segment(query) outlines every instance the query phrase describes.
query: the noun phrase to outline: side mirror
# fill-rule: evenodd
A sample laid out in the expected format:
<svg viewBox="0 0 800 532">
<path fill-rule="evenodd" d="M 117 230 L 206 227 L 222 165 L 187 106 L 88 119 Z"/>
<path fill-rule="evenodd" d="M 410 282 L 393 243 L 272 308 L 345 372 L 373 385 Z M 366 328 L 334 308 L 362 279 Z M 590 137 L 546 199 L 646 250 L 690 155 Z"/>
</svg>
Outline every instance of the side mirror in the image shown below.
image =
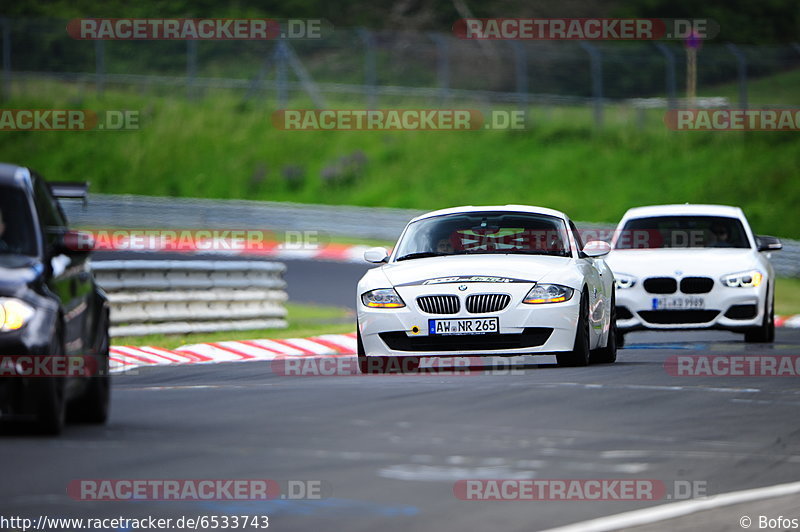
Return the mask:
<svg viewBox="0 0 800 532">
<path fill-rule="evenodd" d="M 764 251 L 776 251 L 781 250 L 783 246 L 781 242 L 778 238 L 770 236 L 762 236 L 760 235 L 756 237 L 757 248 L 759 252 Z"/>
<path fill-rule="evenodd" d="M 369 262 L 374 263 L 382 263 L 387 262 L 389 256 L 388 252 L 385 248 L 379 247 L 368 248 L 364 253 L 364 259 Z"/>
<path fill-rule="evenodd" d="M 67 230 L 58 234 L 55 239 L 53 250 L 54 254 L 63 254 L 69 256 L 73 256 L 86 255 L 95 249 L 96 242 L 92 234 L 87 232 L 75 230 Z"/>
<path fill-rule="evenodd" d="M 610 244 L 604 241 L 594 240 L 594 241 L 587 242 L 582 251 L 584 255 L 588 256 L 593 258 L 602 257 L 608 254 L 611 250 Z"/>
</svg>

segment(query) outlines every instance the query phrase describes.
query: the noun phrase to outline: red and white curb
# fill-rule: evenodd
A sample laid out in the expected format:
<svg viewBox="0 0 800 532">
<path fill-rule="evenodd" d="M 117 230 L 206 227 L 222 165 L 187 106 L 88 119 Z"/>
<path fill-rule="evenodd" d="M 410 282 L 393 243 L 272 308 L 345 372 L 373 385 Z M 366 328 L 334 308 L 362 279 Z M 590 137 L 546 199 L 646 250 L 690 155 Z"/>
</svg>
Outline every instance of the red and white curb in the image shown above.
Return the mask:
<svg viewBox="0 0 800 532">
<path fill-rule="evenodd" d="M 210 364 L 224 362 L 237 362 L 261 360 L 273 360 L 277 358 L 296 357 L 350 356 L 356 353 L 356 333 L 348 334 L 332 334 L 306 338 L 274 339 L 227 341 L 182 346 L 173 350 L 148 346 L 111 346 L 110 351 L 110 367 L 112 373 L 119 373 L 144 366 L 161 366 L 195 364 Z"/>
<path fill-rule="evenodd" d="M 800 328 L 800 314 L 796 315 L 788 316 L 775 316 L 775 325 L 778 327 L 796 328 Z"/>
<path fill-rule="evenodd" d="M 307 338 L 246 340 L 193 344 L 179 347 L 173 350 L 149 346 L 111 346 L 110 351 L 110 364 L 112 372 L 122 372 L 139 367 L 196 364 L 207 364 L 223 362 L 237 362 L 259 360 L 271 360 L 288 357 L 308 357 L 353 356 L 356 351 L 356 333 L 347 334 L 330 334 Z M 800 314 L 791 316 L 776 316 L 775 321 L 777 327 L 800 328 Z"/>
</svg>

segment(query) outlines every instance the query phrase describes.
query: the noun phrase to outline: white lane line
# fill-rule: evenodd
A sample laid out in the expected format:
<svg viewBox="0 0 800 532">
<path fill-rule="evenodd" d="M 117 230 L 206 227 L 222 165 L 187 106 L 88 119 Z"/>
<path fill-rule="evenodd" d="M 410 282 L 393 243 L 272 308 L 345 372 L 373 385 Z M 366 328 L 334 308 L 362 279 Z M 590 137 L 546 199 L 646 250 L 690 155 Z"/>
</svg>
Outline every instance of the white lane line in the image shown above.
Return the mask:
<svg viewBox="0 0 800 532">
<path fill-rule="evenodd" d="M 589 389 L 623 389 L 653 391 L 676 391 L 699 392 L 726 393 L 760 393 L 762 390 L 758 388 L 717 387 L 673 385 L 649 385 L 627 384 L 601 383 L 557 382 L 544 382 L 536 385 L 543 388 L 570 387 L 577 387 Z"/>
<path fill-rule="evenodd" d="M 608 464 L 589 462 L 582 462 L 568 461 L 563 464 L 566 469 L 573 471 L 609 472 L 635 475 L 641 473 L 650 469 L 650 465 L 646 463 L 630 463 Z"/>
<path fill-rule="evenodd" d="M 644 450 L 629 449 L 631 450 L 615 450 L 603 451 L 599 453 L 601 459 L 646 459 L 670 457 L 686 459 L 709 460 L 719 459 L 730 460 L 739 460 L 747 458 L 754 459 L 774 460 L 777 455 L 773 453 L 761 453 L 718 450 L 705 451 L 691 450 L 666 450 L 662 449 Z M 557 455 L 568 456 L 572 453 L 584 451 L 571 451 L 552 449 L 551 455 Z M 800 455 L 790 454 L 781 456 L 782 459 L 791 461 L 800 459 Z M 541 449 L 546 452 L 549 449 Z"/>
<path fill-rule="evenodd" d="M 770 486 L 745 490 L 716 495 L 701 499 L 695 499 L 656 506 L 576 523 L 543 531 L 544 532 L 605 532 L 655 523 L 696 513 L 702 511 L 771 498 L 777 498 L 800 493 L 800 481 Z"/>
<path fill-rule="evenodd" d="M 488 478 L 517 479 L 531 479 L 536 478 L 536 471 L 515 471 L 505 466 L 471 467 L 461 467 L 434 465 L 408 464 L 400 464 L 383 468 L 378 471 L 378 476 L 395 480 L 441 482 L 451 482 L 465 479 Z"/>
</svg>

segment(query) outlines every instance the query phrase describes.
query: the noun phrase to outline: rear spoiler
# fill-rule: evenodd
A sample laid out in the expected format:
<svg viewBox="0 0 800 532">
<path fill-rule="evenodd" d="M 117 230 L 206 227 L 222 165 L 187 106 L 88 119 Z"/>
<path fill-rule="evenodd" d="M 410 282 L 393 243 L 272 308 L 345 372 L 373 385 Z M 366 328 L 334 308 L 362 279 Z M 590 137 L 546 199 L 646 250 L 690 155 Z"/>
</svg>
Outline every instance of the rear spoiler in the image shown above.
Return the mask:
<svg viewBox="0 0 800 532">
<path fill-rule="evenodd" d="M 61 199 L 61 198 L 80 199 L 82 200 L 85 206 L 87 201 L 89 185 L 89 182 L 48 182 L 51 194 L 55 197 Z"/>
</svg>

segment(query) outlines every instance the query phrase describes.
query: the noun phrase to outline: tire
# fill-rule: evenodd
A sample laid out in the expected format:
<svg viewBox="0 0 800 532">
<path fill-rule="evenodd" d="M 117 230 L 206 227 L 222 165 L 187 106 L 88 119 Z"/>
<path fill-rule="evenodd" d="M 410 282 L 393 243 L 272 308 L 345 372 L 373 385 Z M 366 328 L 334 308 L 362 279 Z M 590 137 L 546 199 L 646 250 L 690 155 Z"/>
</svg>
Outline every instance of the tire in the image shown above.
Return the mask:
<svg viewBox="0 0 800 532">
<path fill-rule="evenodd" d="M 589 365 L 590 358 L 589 339 L 590 341 L 588 292 L 584 289 L 581 296 L 579 316 L 573 350 L 569 352 L 557 353 L 557 361 L 559 366 L 568 367 L 580 367 Z"/>
<path fill-rule="evenodd" d="M 592 363 L 615 363 L 617 356 L 617 341 L 616 316 L 615 289 L 612 289 L 611 312 L 609 329 L 607 343 L 605 347 L 597 349 L 591 352 L 590 358 Z"/>
<path fill-rule="evenodd" d="M 109 338 L 107 332 L 101 345 L 98 355 L 97 373 L 89 378 L 84 393 L 69 405 L 68 412 L 69 420 L 95 424 L 105 424 L 109 416 L 110 393 L 109 355 Z"/>
<path fill-rule="evenodd" d="M 44 434 L 56 436 L 60 434 L 65 426 L 66 418 L 65 377 L 48 377 L 42 379 L 40 391 L 37 398 L 36 413 L 36 424 L 39 430 Z M 56 358 L 64 356 L 63 337 L 59 326 L 54 334 L 46 356 Z"/>
<path fill-rule="evenodd" d="M 775 334 L 774 309 L 774 296 L 765 303 L 765 311 L 761 326 L 753 328 L 745 332 L 745 342 L 752 343 L 770 343 L 774 342 Z"/>
<path fill-rule="evenodd" d="M 615 338 L 617 349 L 622 349 L 625 345 L 625 333 L 622 332 L 617 329 L 615 335 L 616 333 L 616 338 Z"/>
</svg>

